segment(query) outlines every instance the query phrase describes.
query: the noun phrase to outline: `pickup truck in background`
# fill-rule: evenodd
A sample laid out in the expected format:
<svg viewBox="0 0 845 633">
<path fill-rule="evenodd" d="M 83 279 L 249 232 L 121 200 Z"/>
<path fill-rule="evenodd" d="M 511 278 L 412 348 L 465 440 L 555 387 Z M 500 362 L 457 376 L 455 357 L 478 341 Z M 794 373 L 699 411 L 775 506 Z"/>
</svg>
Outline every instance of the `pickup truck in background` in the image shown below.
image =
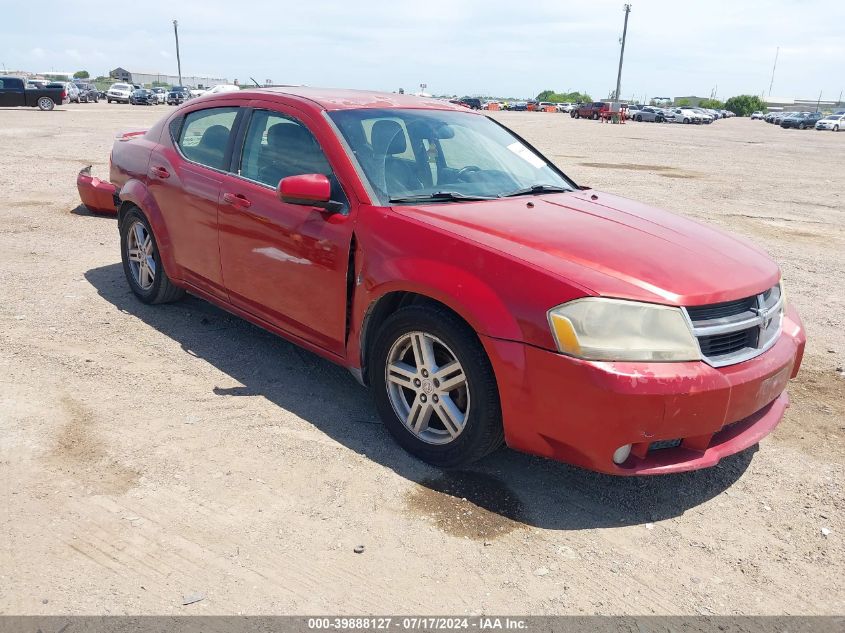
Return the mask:
<svg viewBox="0 0 845 633">
<path fill-rule="evenodd" d="M 53 110 L 56 105 L 62 105 L 68 102 L 68 93 L 66 88 L 29 88 L 25 86 L 24 80 L 16 77 L 0 77 L 0 107 L 36 107 L 45 111 Z"/>
<path fill-rule="evenodd" d="M 569 112 L 572 118 L 587 118 L 596 120 L 600 118 L 602 112 L 608 112 L 610 109 L 610 104 L 605 102 L 593 102 L 589 103 L 583 103 L 579 104 Z"/>
</svg>

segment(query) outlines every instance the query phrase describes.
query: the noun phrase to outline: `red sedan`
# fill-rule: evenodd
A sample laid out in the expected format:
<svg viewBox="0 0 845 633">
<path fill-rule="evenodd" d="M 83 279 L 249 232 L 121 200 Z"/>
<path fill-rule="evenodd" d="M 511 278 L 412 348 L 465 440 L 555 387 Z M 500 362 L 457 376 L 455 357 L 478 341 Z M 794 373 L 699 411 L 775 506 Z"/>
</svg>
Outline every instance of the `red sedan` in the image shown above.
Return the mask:
<svg viewBox="0 0 845 633">
<path fill-rule="evenodd" d="M 516 449 L 615 474 L 655 474 L 702 468 L 756 443 L 776 426 L 788 405 L 785 385 L 798 371 L 806 341 L 801 321 L 785 298 L 779 268 L 764 252 L 744 240 L 666 212 L 578 185 L 516 134 L 489 118 L 445 102 L 400 95 L 302 88 L 247 90 L 191 100 L 144 133 L 130 132 L 114 142 L 109 184 L 80 174 L 82 200 L 95 210 L 118 212 L 122 258 L 129 287 L 146 304 L 175 301 L 188 291 L 346 367 L 371 388 L 387 429 L 406 450 L 432 464 L 451 468 L 477 460 L 505 443 Z"/>
</svg>

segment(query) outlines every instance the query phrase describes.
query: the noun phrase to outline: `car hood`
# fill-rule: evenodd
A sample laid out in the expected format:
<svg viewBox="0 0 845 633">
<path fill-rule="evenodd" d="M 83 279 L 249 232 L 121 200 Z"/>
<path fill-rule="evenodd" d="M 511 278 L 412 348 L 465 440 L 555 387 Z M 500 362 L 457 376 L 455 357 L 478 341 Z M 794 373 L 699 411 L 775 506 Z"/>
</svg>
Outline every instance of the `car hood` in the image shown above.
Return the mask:
<svg viewBox="0 0 845 633">
<path fill-rule="evenodd" d="M 698 305 L 731 300 L 757 294 L 777 283 L 780 273 L 778 267 L 762 250 L 745 240 L 680 216 L 610 194 L 591 191 L 579 191 L 569 193 L 519 197 L 490 201 L 450 203 L 394 207 L 395 212 L 522 261 L 548 274 L 581 287 L 592 294 L 677 305 Z"/>
</svg>

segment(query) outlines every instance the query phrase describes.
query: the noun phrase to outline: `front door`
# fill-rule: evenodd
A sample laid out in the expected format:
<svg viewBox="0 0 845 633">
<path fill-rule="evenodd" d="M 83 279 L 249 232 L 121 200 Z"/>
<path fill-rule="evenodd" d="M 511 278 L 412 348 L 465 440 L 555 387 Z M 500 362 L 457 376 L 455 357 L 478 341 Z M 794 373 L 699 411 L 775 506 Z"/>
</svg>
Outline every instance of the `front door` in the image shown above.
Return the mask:
<svg viewBox="0 0 845 633">
<path fill-rule="evenodd" d="M 254 108 L 245 123 L 242 150 L 235 174 L 227 177 L 221 191 L 219 235 L 223 278 L 232 303 L 298 337 L 326 350 L 342 355 L 345 347 L 347 272 L 354 217 L 343 188 L 302 113 L 274 104 L 266 109 Z M 317 208 L 281 202 L 276 192 L 279 181 L 284 177 L 311 173 L 327 174 L 333 184 L 332 198 L 343 203 L 343 211 L 332 214 Z"/>
</svg>

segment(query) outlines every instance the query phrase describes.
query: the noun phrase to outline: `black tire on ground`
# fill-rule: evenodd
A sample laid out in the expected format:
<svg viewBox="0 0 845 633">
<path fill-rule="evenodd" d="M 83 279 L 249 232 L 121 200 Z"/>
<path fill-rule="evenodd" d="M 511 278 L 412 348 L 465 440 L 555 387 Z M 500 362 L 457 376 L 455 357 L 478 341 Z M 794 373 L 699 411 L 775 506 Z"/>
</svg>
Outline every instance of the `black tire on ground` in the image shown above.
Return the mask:
<svg viewBox="0 0 845 633">
<path fill-rule="evenodd" d="M 124 272 L 131 290 L 143 303 L 152 304 L 168 303 L 181 299 L 185 294 L 184 290 L 173 285 L 166 273 L 162 263 L 155 236 L 147 219 L 138 208 L 133 208 L 126 213 L 121 222 L 120 226 L 121 254 Z M 150 288 L 145 290 L 136 282 L 130 268 L 128 256 L 128 237 L 129 231 L 136 222 L 141 222 L 151 237 L 153 248 L 153 257 L 156 268 L 154 279 Z"/>
<path fill-rule="evenodd" d="M 638 122 L 642 122 L 642 115 L 640 115 L 638 114 L 635 119 Z"/>
<path fill-rule="evenodd" d="M 689 124 L 690 122 L 689 118 L 684 118 L 683 121 L 684 124 Z"/>
<path fill-rule="evenodd" d="M 581 117 L 580 112 L 576 111 L 575 116 L 576 119 L 580 119 Z"/>
<path fill-rule="evenodd" d="M 37 104 L 38 108 L 43 111 L 50 111 L 54 109 L 55 105 L 54 101 L 49 97 L 43 96 L 38 99 Z"/>
<path fill-rule="evenodd" d="M 834 125 L 833 130 L 834 132 L 838 132 L 839 131 L 839 127 L 838 125 Z"/>
<path fill-rule="evenodd" d="M 802 130 L 806 127 L 804 123 L 800 123 L 798 127 L 798 129 Z"/>
<path fill-rule="evenodd" d="M 387 429 L 400 446 L 419 459 L 442 468 L 460 467 L 476 461 L 500 447 L 504 440 L 499 392 L 491 364 L 474 331 L 462 320 L 453 313 L 435 304 L 418 304 L 401 308 L 387 319 L 375 337 L 369 358 L 368 376 L 377 409 Z M 466 424 L 458 436 L 446 444 L 431 444 L 420 439 L 409 430 L 393 409 L 387 387 L 385 373 L 390 351 L 394 343 L 407 334 L 416 330 L 435 336 L 452 350 L 463 368 L 467 379 L 470 407 Z"/>
<path fill-rule="evenodd" d="M 591 118 L 594 120 L 598 120 L 599 118 L 599 114 L 595 112 L 594 111 Z"/>
</svg>

